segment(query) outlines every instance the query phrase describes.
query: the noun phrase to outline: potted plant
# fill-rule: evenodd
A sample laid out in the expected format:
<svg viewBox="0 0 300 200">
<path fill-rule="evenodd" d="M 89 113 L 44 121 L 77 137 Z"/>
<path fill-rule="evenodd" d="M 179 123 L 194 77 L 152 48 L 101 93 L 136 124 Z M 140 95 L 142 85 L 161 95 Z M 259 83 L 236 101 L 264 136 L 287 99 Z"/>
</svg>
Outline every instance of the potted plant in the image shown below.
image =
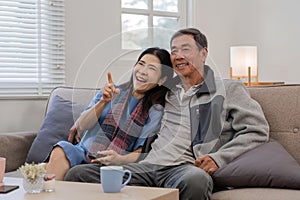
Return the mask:
<svg viewBox="0 0 300 200">
<path fill-rule="evenodd" d="M 39 193 L 42 191 L 43 185 L 43 175 L 45 172 L 45 168 L 41 165 L 32 163 L 30 164 L 26 163 L 20 167 L 19 166 L 19 170 L 23 177 L 23 187 L 26 192 L 31 193 Z"/>
</svg>

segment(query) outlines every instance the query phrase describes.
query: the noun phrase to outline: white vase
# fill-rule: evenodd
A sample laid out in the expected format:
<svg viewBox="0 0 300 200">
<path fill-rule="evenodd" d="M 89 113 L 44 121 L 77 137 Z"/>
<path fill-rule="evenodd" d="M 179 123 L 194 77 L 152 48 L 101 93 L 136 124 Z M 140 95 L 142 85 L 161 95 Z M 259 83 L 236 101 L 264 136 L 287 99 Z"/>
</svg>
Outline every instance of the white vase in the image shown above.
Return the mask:
<svg viewBox="0 0 300 200">
<path fill-rule="evenodd" d="M 41 192 L 43 188 L 43 184 L 44 180 L 43 181 L 43 176 L 39 176 L 37 179 L 33 180 L 28 179 L 24 178 L 23 179 L 23 186 L 24 190 L 28 193 L 39 193 Z"/>
</svg>

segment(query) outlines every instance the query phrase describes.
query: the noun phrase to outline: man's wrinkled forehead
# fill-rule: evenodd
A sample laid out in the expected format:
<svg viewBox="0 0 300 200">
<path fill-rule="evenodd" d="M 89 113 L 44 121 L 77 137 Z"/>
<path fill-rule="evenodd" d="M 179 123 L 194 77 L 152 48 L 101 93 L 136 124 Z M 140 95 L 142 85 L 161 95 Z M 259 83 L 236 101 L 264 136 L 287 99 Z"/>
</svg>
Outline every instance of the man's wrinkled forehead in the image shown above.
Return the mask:
<svg viewBox="0 0 300 200">
<path fill-rule="evenodd" d="M 194 38 L 192 35 L 190 35 L 184 34 L 186 35 L 181 35 L 174 38 L 171 42 L 171 50 L 173 49 L 187 47 L 191 47 L 196 45 Z"/>
</svg>

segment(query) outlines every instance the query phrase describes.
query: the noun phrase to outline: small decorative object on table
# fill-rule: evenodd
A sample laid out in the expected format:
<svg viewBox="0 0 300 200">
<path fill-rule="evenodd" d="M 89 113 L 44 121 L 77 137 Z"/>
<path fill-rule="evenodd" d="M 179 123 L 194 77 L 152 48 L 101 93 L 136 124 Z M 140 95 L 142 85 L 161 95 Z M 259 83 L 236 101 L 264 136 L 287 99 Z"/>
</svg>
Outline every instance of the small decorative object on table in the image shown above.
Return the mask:
<svg viewBox="0 0 300 200">
<path fill-rule="evenodd" d="M 39 193 L 42 191 L 43 187 L 44 180 L 43 178 L 45 171 L 44 167 L 40 165 L 32 163 L 32 164 L 25 163 L 25 164 L 20 167 L 19 170 L 23 176 L 23 186 L 24 190 L 28 193 Z"/>
<path fill-rule="evenodd" d="M 53 192 L 55 189 L 55 174 L 44 174 L 44 178 L 43 191 L 48 192 Z"/>
</svg>

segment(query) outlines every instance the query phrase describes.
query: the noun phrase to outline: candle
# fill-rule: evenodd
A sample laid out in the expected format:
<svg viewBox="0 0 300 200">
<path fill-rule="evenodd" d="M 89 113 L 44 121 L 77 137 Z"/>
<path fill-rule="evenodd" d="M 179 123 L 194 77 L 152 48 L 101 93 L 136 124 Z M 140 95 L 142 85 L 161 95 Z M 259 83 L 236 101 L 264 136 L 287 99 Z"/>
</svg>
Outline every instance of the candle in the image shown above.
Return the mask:
<svg viewBox="0 0 300 200">
<path fill-rule="evenodd" d="M 43 190 L 46 192 L 53 192 L 55 189 L 55 174 L 45 174 L 44 177 L 44 181 Z"/>
</svg>

